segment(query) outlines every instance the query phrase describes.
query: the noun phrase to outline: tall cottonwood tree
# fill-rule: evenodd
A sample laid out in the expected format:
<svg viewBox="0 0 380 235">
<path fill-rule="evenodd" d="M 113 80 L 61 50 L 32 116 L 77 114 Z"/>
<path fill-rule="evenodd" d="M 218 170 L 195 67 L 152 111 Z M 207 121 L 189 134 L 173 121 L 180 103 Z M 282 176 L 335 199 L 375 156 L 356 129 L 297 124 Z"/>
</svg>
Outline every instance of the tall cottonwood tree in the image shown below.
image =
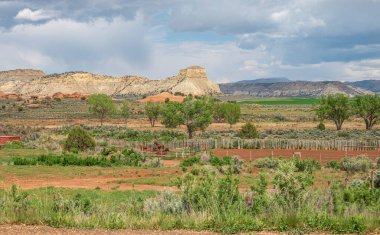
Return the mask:
<svg viewBox="0 0 380 235">
<path fill-rule="evenodd" d="M 103 124 L 103 122 L 106 115 L 114 113 L 116 109 L 111 97 L 105 94 L 92 94 L 88 99 L 89 109 L 90 113 L 96 116 L 100 119 L 101 127 Z"/>
<path fill-rule="evenodd" d="M 238 103 L 234 103 L 228 102 L 223 105 L 224 117 L 228 124 L 229 122 L 230 126 L 231 127 L 238 122 L 240 118 L 241 112 L 240 106 Z"/>
<path fill-rule="evenodd" d="M 120 108 L 120 113 L 123 118 L 127 121 L 130 115 L 130 109 L 128 100 L 124 100 Z"/>
<path fill-rule="evenodd" d="M 147 116 L 151 125 L 151 127 L 154 127 L 155 125 L 155 123 L 159 116 L 161 107 L 160 103 L 157 102 L 155 103 L 151 101 L 148 101 L 147 105 L 145 107 L 145 113 Z"/>
<path fill-rule="evenodd" d="M 189 95 L 182 103 L 174 102 L 169 102 L 164 105 L 162 109 L 162 122 L 166 127 L 171 128 L 175 128 L 181 125 L 185 125 L 187 130 L 188 136 L 191 140 L 195 131 L 200 130 L 205 130 L 212 122 L 212 112 L 213 114 L 212 103 L 213 103 L 209 98 L 205 97 L 199 99 L 195 99 Z"/>
<path fill-rule="evenodd" d="M 356 96 L 352 101 L 352 105 L 353 113 L 364 120 L 365 124 L 367 130 L 371 130 L 372 128 L 377 122 L 380 116 L 380 96 L 368 94 L 369 95 L 360 96 Z"/>
<path fill-rule="evenodd" d="M 343 125 L 344 121 L 348 119 L 350 115 L 350 104 L 348 96 L 347 96 L 343 94 L 328 94 L 330 95 L 325 95 L 320 97 L 319 100 L 319 105 L 316 109 L 316 115 L 322 120 L 326 119 L 329 120 L 333 121 L 336 126 L 336 130 L 341 130 Z"/>
</svg>

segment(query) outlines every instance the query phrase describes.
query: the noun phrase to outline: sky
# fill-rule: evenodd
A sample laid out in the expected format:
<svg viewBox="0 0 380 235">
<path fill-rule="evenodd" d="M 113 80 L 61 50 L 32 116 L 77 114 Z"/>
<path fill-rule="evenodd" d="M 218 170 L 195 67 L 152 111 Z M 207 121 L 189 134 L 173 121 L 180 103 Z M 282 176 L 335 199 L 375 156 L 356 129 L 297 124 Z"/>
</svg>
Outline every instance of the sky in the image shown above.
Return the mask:
<svg viewBox="0 0 380 235">
<path fill-rule="evenodd" d="M 308 80 L 312 81 L 327 80 L 350 81 L 369 79 L 380 79 L 380 0 L 175 0 L 7 0 L 0 0 L 0 70 L 24 68 L 40 69 L 48 73 L 59 73 L 69 71 L 84 71 L 115 76 L 132 75 L 144 76 L 153 79 L 160 79 L 173 76 L 181 69 L 193 65 L 205 66 L 209 79 L 220 83 L 269 77 L 286 77 L 293 80 Z"/>
</svg>

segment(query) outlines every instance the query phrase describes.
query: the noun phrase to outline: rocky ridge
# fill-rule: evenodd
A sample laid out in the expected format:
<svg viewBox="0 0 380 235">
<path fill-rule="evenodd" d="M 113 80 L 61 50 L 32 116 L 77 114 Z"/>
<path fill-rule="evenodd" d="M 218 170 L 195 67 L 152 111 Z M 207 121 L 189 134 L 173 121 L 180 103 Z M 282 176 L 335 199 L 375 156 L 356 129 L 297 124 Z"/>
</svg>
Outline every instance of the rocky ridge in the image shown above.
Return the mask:
<svg viewBox="0 0 380 235">
<path fill-rule="evenodd" d="M 82 94 L 105 93 L 109 95 L 115 96 L 138 95 L 136 96 L 156 94 L 163 92 L 180 92 L 184 94 L 202 95 L 219 94 L 220 90 L 218 85 L 207 78 L 206 70 L 199 66 L 193 66 L 181 70 L 177 75 L 172 77 L 161 80 L 150 80 L 147 78 L 136 76 L 131 76 L 115 77 L 103 75 L 99 75 L 85 72 L 69 72 L 58 74 L 45 75 L 42 71 L 36 70 L 22 70 L 1 72 L 0 74 L 5 74 L 0 79 L 0 91 L 7 94 L 15 94 L 27 96 L 37 95 L 40 96 L 51 96 L 56 93 L 72 94 L 74 91 Z"/>
</svg>

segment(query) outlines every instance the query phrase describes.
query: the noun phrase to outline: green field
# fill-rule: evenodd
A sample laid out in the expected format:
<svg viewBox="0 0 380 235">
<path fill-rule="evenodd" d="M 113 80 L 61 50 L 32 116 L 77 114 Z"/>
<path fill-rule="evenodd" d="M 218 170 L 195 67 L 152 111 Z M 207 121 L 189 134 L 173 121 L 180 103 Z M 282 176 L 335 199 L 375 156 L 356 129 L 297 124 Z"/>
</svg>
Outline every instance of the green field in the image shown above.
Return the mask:
<svg viewBox="0 0 380 235">
<path fill-rule="evenodd" d="M 270 105 L 310 105 L 317 104 L 318 100 L 314 98 L 252 98 L 254 99 L 250 99 L 238 101 L 238 103 L 243 104 L 251 104 Z"/>
</svg>

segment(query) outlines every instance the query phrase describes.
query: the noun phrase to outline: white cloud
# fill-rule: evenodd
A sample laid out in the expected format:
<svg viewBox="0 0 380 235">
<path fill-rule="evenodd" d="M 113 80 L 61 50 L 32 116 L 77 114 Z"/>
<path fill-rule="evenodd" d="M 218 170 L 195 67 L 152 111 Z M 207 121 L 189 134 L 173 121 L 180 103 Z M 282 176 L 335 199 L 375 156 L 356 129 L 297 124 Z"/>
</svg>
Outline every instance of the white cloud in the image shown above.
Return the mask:
<svg viewBox="0 0 380 235">
<path fill-rule="evenodd" d="M 28 8 L 26 8 L 21 10 L 20 10 L 14 18 L 18 20 L 23 20 L 36 21 L 52 19 L 58 15 L 58 12 L 49 10 L 39 9 L 34 11 Z"/>
<path fill-rule="evenodd" d="M 85 70 L 102 73 L 105 71 L 117 75 L 121 75 L 128 71 L 133 72 L 140 71 L 149 64 L 150 43 L 146 38 L 146 30 L 143 26 L 143 17 L 138 15 L 135 19 L 128 21 L 122 18 L 114 18 L 111 22 L 101 18 L 88 22 L 79 22 L 68 19 L 63 19 L 51 20 L 42 24 L 20 24 L 7 31 L 0 32 L 0 43 L 1 47 L 11 51 L 11 56 L 14 57 L 14 64 L 2 63 L 3 69 L 30 67 L 42 69 L 48 72 L 61 72 L 71 70 Z M 0 61 L 7 61 L 8 54 L 0 53 Z M 119 65 L 113 69 L 111 60 L 118 64 L 123 63 L 125 67 Z"/>
</svg>

